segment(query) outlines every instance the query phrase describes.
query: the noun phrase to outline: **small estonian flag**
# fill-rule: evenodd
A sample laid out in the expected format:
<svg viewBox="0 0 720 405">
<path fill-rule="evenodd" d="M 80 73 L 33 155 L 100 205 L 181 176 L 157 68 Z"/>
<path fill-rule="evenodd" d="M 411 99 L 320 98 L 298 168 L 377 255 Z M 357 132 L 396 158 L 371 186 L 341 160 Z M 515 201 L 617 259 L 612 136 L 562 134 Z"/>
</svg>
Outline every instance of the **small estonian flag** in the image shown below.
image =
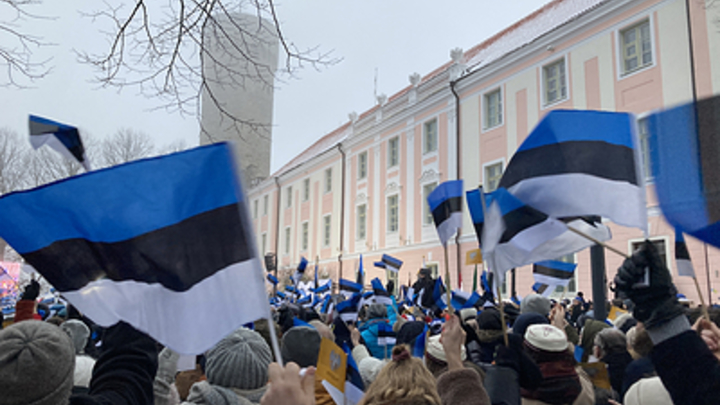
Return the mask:
<svg viewBox="0 0 720 405">
<path fill-rule="evenodd" d="M 90 171 L 90 164 L 86 157 L 85 149 L 79 133 L 78 128 L 37 116 L 29 115 L 29 121 L 30 143 L 36 150 L 43 145 L 47 145 L 58 152 L 65 157 L 71 160 L 75 160 L 83 166 L 86 171 Z"/>
<path fill-rule="evenodd" d="M 381 304 L 386 305 L 392 305 L 392 300 L 389 293 L 382 284 L 379 278 L 376 278 L 371 281 L 371 284 L 373 289 L 374 297 L 374 301 Z"/>
<path fill-rule="evenodd" d="M 452 180 L 440 184 L 428 195 L 427 199 L 437 230 L 440 241 L 445 246 L 447 242 L 458 230 L 462 225 L 462 210 L 463 180 Z"/>
</svg>

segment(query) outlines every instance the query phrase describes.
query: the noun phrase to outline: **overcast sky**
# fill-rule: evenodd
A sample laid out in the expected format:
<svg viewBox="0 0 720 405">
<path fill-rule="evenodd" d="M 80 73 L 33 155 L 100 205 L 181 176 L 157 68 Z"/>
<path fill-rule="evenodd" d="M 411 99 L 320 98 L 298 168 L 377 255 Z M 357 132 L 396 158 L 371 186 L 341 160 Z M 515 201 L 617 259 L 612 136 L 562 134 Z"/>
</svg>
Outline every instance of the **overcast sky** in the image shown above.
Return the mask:
<svg viewBox="0 0 720 405">
<path fill-rule="evenodd" d="M 448 61 L 450 49 L 458 47 L 466 51 L 545 4 L 549 0 L 362 0 L 276 0 L 278 15 L 286 38 L 300 48 L 318 47 L 323 51 L 332 51 L 332 57 L 343 59 L 340 63 L 317 70 L 307 68 L 297 73 L 298 78 L 279 83 L 275 92 L 272 171 L 276 170 L 300 151 L 347 121 L 350 111 L 361 113 L 374 105 L 374 82 L 377 69 L 377 93 L 391 95 L 408 85 L 408 76 L 414 72 L 424 75 Z M 54 20 L 22 22 L 31 32 L 57 45 L 38 51 L 44 57 L 53 57 L 51 75 L 34 83 L 31 89 L 0 88 L 0 127 L 8 127 L 26 136 L 28 114 L 36 114 L 78 126 L 99 138 L 107 137 L 123 127 L 145 132 L 160 146 L 183 140 L 188 147 L 198 143 L 199 124 L 194 116 L 185 117 L 164 110 L 150 111 L 159 102 L 139 95 L 137 89 L 127 88 L 121 91 L 100 88 L 91 81 L 95 73 L 88 67 L 78 64 L 72 49 L 102 51 L 105 41 L 98 31 L 101 27 L 78 13 L 97 3 L 80 0 L 47 1 L 34 9 L 46 16 L 55 16 Z"/>
</svg>

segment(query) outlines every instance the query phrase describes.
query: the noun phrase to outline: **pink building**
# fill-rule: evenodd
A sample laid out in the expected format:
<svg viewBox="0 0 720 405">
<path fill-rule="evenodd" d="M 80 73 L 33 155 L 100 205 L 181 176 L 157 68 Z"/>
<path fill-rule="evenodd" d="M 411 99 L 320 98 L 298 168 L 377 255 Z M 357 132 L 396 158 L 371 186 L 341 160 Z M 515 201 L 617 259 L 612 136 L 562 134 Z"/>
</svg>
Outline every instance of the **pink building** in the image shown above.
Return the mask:
<svg viewBox="0 0 720 405">
<path fill-rule="evenodd" d="M 462 177 L 467 189 L 483 183 L 486 190 L 494 190 L 508 160 L 533 127 L 549 110 L 560 108 L 593 109 L 636 113 L 646 169 L 647 135 L 643 119 L 651 110 L 692 100 L 694 91 L 700 99 L 720 92 L 720 6 L 692 0 L 555 0 L 470 50 L 451 50 L 451 61 L 425 76 L 410 75 L 410 85 L 390 97 L 380 96 L 375 106 L 361 114 L 350 113 L 349 122 L 322 138 L 248 193 L 261 253 L 277 252 L 279 269 L 294 269 L 301 256 L 319 261 L 320 271 L 334 277 L 353 279 L 362 253 L 368 278 L 389 276 L 372 265 L 384 252 L 405 261 L 398 282 L 406 285 L 423 263 L 444 273 L 443 253 L 424 198 L 440 182 Z M 688 246 L 704 295 L 720 285 L 720 251 L 688 238 Z M 657 207 L 651 175 L 647 169 L 649 230 L 675 276 L 674 234 Z M 458 262 L 464 290 L 471 289 L 474 266 L 465 264 L 465 254 L 478 246 L 468 213 L 456 246 L 450 246 L 451 285 L 458 288 Z M 568 295 L 591 290 L 589 250 L 564 258 L 579 265 Z M 630 254 L 634 244 L 643 240 L 641 231 L 610 224 L 614 236 L 609 244 Z M 531 266 L 516 269 L 517 291 L 520 296 L 527 295 L 533 282 Z M 697 303 L 698 297 L 691 279 L 675 277 L 679 290 Z M 623 258 L 606 251 L 607 274 L 610 281 Z M 719 292 L 712 292 L 713 302 L 718 302 Z"/>
</svg>

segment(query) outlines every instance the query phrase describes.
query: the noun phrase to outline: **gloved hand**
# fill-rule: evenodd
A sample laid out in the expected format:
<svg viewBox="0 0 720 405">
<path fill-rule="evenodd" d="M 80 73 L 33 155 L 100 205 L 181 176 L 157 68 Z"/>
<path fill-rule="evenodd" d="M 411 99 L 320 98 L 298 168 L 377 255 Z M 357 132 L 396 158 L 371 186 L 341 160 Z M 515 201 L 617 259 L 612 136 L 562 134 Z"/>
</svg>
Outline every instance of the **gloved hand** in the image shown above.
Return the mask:
<svg viewBox="0 0 720 405">
<path fill-rule="evenodd" d="M 177 366 L 180 355 L 169 348 L 165 347 L 158 355 L 158 368 L 156 374 L 157 377 L 161 378 L 166 381 L 170 384 L 174 382 L 177 371 Z"/>
<path fill-rule="evenodd" d="M 40 291 L 40 285 L 37 281 L 33 279 L 26 287 L 22 295 L 22 300 L 28 300 L 35 301 L 39 295 Z"/>
<path fill-rule="evenodd" d="M 684 308 L 679 304 L 676 296 L 677 292 L 668 269 L 664 266 L 653 244 L 646 240 L 641 248 L 623 263 L 614 279 L 615 284 L 621 298 L 629 298 L 635 305 L 633 315 L 638 321 L 643 322 L 646 328 L 650 329 L 685 313 Z M 645 271 L 647 267 L 649 274 L 649 286 L 634 286 L 645 281 Z"/>
</svg>

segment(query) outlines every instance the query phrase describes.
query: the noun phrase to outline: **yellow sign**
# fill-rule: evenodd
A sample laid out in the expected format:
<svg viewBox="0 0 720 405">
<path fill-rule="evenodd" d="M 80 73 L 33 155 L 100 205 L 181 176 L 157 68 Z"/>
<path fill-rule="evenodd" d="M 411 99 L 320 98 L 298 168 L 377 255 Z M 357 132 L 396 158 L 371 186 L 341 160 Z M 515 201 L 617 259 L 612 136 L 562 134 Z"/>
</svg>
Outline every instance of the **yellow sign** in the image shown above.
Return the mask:
<svg viewBox="0 0 720 405">
<path fill-rule="evenodd" d="M 615 306 L 612 306 L 607 317 L 613 322 L 617 319 L 616 318 L 623 314 L 628 313 L 628 312 Z"/>
<path fill-rule="evenodd" d="M 346 353 L 330 339 L 323 338 L 321 344 L 318 358 L 316 376 L 316 380 L 320 381 L 325 380 L 330 384 L 341 392 L 344 392 L 346 375 L 347 359 Z"/>
<path fill-rule="evenodd" d="M 466 254 L 466 265 L 475 264 L 482 264 L 483 260 L 482 256 L 481 249 L 475 249 L 468 251 Z"/>
<path fill-rule="evenodd" d="M 599 361 L 601 362 L 587 363 L 580 363 L 580 365 L 590 378 L 594 386 L 600 388 L 609 390 L 612 388 L 610 382 L 609 375 L 606 363 Z"/>
</svg>

